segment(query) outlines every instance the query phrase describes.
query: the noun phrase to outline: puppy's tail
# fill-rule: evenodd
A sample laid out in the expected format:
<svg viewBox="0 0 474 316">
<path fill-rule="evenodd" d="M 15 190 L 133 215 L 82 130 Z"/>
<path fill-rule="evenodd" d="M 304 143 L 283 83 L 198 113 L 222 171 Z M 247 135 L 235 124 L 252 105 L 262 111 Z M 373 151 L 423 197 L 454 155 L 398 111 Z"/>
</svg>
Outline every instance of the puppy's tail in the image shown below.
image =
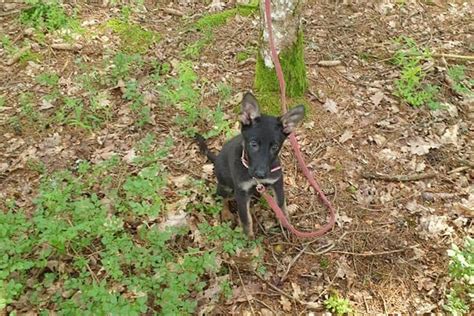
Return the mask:
<svg viewBox="0 0 474 316">
<path fill-rule="evenodd" d="M 202 154 L 205 154 L 209 160 L 213 163 L 215 163 L 216 157 L 216 155 L 210 151 L 210 150 L 207 145 L 203 136 L 199 134 L 196 134 L 194 138 L 197 143 Z"/>
</svg>

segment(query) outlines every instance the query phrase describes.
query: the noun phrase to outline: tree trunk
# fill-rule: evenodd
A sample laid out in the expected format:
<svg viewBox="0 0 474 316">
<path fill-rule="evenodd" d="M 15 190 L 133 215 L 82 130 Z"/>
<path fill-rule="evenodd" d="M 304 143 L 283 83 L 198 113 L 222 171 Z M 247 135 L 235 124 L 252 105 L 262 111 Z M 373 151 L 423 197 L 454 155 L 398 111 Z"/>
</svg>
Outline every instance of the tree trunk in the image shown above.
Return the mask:
<svg viewBox="0 0 474 316">
<path fill-rule="evenodd" d="M 271 9 L 272 14 L 273 36 L 275 42 L 275 46 L 278 53 L 286 84 L 286 94 L 290 97 L 299 97 L 303 95 L 307 89 L 308 85 L 304 60 L 303 33 L 301 27 L 301 14 L 304 0 L 272 0 Z M 268 41 L 269 39 L 267 26 L 265 16 L 265 0 L 260 1 L 262 34 L 261 35 L 260 48 L 257 59 L 255 81 L 255 88 L 258 93 L 271 93 L 279 91 L 279 87 L 274 66 L 272 60 Z"/>
</svg>

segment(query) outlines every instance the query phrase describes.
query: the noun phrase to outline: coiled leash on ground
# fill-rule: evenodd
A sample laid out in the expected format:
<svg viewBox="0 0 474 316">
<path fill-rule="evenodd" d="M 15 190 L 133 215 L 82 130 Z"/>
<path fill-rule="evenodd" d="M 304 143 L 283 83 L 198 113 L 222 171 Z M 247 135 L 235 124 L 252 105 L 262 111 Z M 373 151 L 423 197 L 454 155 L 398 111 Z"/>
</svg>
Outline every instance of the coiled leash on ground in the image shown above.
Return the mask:
<svg viewBox="0 0 474 316">
<path fill-rule="evenodd" d="M 271 195 L 266 192 L 266 187 L 262 184 L 257 184 L 256 190 L 262 195 L 273 210 L 276 216 L 282 224 L 285 227 L 296 236 L 302 238 L 313 238 L 322 236 L 334 226 L 336 219 L 336 213 L 334 208 L 312 175 L 305 162 L 299 146 L 298 142 L 294 133 L 291 133 L 289 138 L 300 168 L 310 184 L 318 194 L 322 201 L 329 210 L 330 216 L 329 222 L 319 229 L 320 230 L 309 232 L 303 232 L 298 230 L 289 223 L 285 215 Z M 277 52 L 275 46 L 272 29 L 271 12 L 271 0 L 265 0 L 265 16 L 269 37 L 269 43 L 272 60 L 274 64 L 279 83 L 283 113 L 287 113 L 286 98 L 286 86 L 282 70 Z"/>
</svg>

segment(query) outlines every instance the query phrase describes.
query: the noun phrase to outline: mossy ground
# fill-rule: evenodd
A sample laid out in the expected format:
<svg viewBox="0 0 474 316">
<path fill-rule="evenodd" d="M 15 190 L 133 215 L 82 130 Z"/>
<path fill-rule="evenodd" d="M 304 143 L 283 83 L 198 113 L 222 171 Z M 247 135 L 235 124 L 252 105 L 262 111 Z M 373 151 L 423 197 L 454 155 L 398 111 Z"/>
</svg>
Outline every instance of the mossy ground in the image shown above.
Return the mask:
<svg viewBox="0 0 474 316">
<path fill-rule="evenodd" d="M 231 9 L 220 12 L 207 15 L 201 18 L 195 23 L 195 27 L 200 30 L 211 29 L 226 24 L 228 20 L 238 14 L 244 16 L 248 16 L 256 12 L 259 6 L 249 5 L 239 5 L 235 8 Z"/>
<path fill-rule="evenodd" d="M 303 32 L 299 31 L 297 40 L 292 47 L 280 53 L 279 56 L 281 65 L 286 83 L 286 93 L 288 97 L 302 97 L 308 88 L 308 83 L 305 64 L 304 61 L 304 51 Z M 271 68 L 266 67 L 262 56 L 258 53 L 257 60 L 254 86 L 257 92 L 261 93 L 278 92 L 279 90 L 279 86 L 275 70 L 275 68 L 269 69 Z"/>
<path fill-rule="evenodd" d="M 121 45 L 123 50 L 128 53 L 138 53 L 142 54 L 146 52 L 151 45 L 159 40 L 160 37 L 158 33 L 151 31 L 147 30 L 140 26 L 129 22 L 125 22 L 118 19 L 112 19 L 107 22 L 107 27 L 111 29 L 116 33 L 117 33 L 121 40 Z"/>
</svg>

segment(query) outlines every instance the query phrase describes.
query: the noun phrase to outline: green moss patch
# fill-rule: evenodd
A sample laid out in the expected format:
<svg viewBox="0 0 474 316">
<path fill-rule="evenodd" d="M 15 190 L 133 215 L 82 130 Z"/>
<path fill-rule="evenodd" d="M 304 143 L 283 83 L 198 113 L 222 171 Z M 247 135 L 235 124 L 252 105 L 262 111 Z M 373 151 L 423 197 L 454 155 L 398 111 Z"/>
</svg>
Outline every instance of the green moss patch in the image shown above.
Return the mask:
<svg viewBox="0 0 474 316">
<path fill-rule="evenodd" d="M 212 14 L 207 15 L 199 19 L 195 24 L 196 28 L 200 30 L 210 29 L 218 27 L 223 25 L 227 23 L 229 19 L 233 17 L 238 14 L 242 16 L 249 16 L 256 12 L 259 6 L 245 5 L 240 5 L 235 8 Z"/>
<path fill-rule="evenodd" d="M 280 53 L 280 61 L 286 84 L 286 94 L 290 97 L 299 97 L 304 95 L 308 87 L 308 83 L 304 59 L 304 52 L 303 33 L 299 32 L 297 40 L 293 46 L 287 50 Z M 256 67 L 255 82 L 255 88 L 257 92 L 265 93 L 266 92 L 279 92 L 279 86 L 276 74 L 275 68 L 269 69 L 271 68 L 266 67 L 262 55 L 258 54 Z"/>
<path fill-rule="evenodd" d="M 146 52 L 152 44 L 157 42 L 160 38 L 158 33 L 144 29 L 138 25 L 129 22 L 125 22 L 117 19 L 112 19 L 107 22 L 106 26 L 111 29 L 116 33 L 117 33 L 121 40 L 121 45 L 123 50 L 128 53 L 138 53 L 142 54 Z"/>
</svg>

